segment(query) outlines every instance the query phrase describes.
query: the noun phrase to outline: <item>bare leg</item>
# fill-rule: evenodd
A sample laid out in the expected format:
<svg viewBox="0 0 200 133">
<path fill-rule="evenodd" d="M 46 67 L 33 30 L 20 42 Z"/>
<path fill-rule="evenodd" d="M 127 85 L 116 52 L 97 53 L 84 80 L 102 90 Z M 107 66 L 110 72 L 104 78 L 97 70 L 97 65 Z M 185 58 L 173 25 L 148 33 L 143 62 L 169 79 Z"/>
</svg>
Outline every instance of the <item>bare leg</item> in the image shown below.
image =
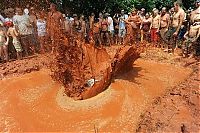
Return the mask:
<svg viewBox="0 0 200 133">
<path fill-rule="evenodd" d="M 106 38 L 108 42 L 108 45 L 111 46 L 111 41 L 110 40 L 109 33 L 106 33 Z"/>
<path fill-rule="evenodd" d="M 44 53 L 44 42 L 45 44 L 44 40 L 45 42 L 44 37 L 38 37 L 40 45 L 40 52 L 43 53 Z"/>
<path fill-rule="evenodd" d="M 3 54 L 3 49 L 1 45 L 0 48 L 0 56 L 3 62 L 4 59 Z"/>
<path fill-rule="evenodd" d="M 101 33 L 100 37 L 101 39 L 101 44 L 103 41 L 104 33 Z"/>
<path fill-rule="evenodd" d="M 28 56 L 28 43 L 30 42 L 28 42 L 26 37 L 22 37 L 21 40 L 21 44 L 23 49 L 25 53 L 25 56 Z"/>
<path fill-rule="evenodd" d="M 17 59 L 20 60 L 22 59 L 22 52 L 17 52 Z"/>
<path fill-rule="evenodd" d="M 9 61 L 8 52 L 8 46 L 4 45 L 6 46 L 3 46 L 3 51 L 5 56 L 5 60 L 8 61 Z"/>
</svg>

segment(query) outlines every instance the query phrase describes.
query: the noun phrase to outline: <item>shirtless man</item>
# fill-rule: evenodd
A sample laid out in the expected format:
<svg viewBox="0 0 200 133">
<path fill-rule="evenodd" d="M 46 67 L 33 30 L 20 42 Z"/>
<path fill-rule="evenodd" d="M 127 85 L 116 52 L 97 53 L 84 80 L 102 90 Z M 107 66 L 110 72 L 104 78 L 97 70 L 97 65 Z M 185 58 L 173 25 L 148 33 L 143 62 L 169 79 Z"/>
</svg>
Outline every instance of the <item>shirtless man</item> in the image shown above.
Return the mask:
<svg viewBox="0 0 200 133">
<path fill-rule="evenodd" d="M 191 18 L 192 24 L 200 14 L 200 0 L 196 0 L 196 5 L 197 9 L 192 12 L 191 14 Z"/>
<path fill-rule="evenodd" d="M 91 14 L 89 17 L 89 26 L 90 30 L 89 33 L 89 37 L 90 39 L 93 35 L 93 31 L 92 33 L 94 26 L 93 28 L 95 19 L 95 15 L 96 14 L 92 13 Z"/>
<path fill-rule="evenodd" d="M 150 27 L 151 31 L 151 40 L 153 44 L 157 46 L 158 44 L 158 36 L 160 25 L 160 15 L 157 13 L 159 13 L 158 9 L 154 9 L 153 11 L 153 15 L 152 22 Z"/>
<path fill-rule="evenodd" d="M 163 7 L 161 12 L 161 16 L 160 29 L 160 34 L 164 44 L 166 44 L 167 40 L 166 42 L 166 34 L 168 30 L 170 23 L 170 16 L 167 12 L 166 7 Z"/>
<path fill-rule="evenodd" d="M 64 32 L 68 37 L 70 35 L 71 31 L 71 25 L 70 20 L 68 14 L 67 15 L 63 14 L 64 22 Z"/>
<path fill-rule="evenodd" d="M 33 32 L 32 37 L 34 44 L 37 45 L 38 45 L 37 36 L 37 30 L 36 26 L 37 18 L 36 14 L 35 9 L 34 7 L 31 7 L 29 13 L 30 23 L 32 24 L 32 28 Z M 35 46 L 37 47 L 39 46 Z"/>
<path fill-rule="evenodd" d="M 183 56 L 185 57 L 187 56 L 189 52 L 191 52 L 191 56 L 189 57 L 193 57 L 195 53 L 195 50 L 196 42 L 200 41 L 197 39 L 200 39 L 199 37 L 200 35 L 200 0 L 197 0 L 196 3 L 197 9 L 192 12 L 191 15 L 191 19 L 192 25 L 190 27 L 189 31 L 185 33 L 187 34 L 184 35 L 185 40 L 186 39 L 183 44 Z"/>
<path fill-rule="evenodd" d="M 7 33 L 9 37 L 10 35 L 13 39 L 13 45 L 17 53 L 17 59 L 22 59 L 22 49 L 19 39 L 19 34 L 16 29 L 12 22 L 9 23 L 11 24 L 7 25 L 9 27 Z"/>
<path fill-rule="evenodd" d="M 186 57 L 187 57 L 189 52 L 191 52 L 191 54 L 190 58 L 192 58 L 194 56 L 195 52 L 195 44 L 198 39 L 200 36 L 200 16 L 195 19 L 197 19 L 196 22 L 192 23 L 194 24 L 190 26 L 190 30 L 187 32 L 186 33 L 184 36 L 185 40 L 186 39 L 183 44 L 183 56 Z"/>
<path fill-rule="evenodd" d="M 81 40 L 82 40 L 86 37 L 87 33 L 86 28 L 86 23 L 84 15 L 81 15 L 80 17 L 80 21 L 79 19 L 81 26 Z"/>
<path fill-rule="evenodd" d="M 136 43 L 138 39 L 138 36 L 140 32 L 141 19 L 140 16 L 137 15 L 137 10 L 133 9 L 135 10 L 132 10 L 131 14 L 127 20 L 126 21 L 127 25 L 128 23 L 127 33 L 127 37 L 129 38 L 127 38 L 130 43 L 131 40 L 135 41 L 133 42 Z"/>
<path fill-rule="evenodd" d="M 110 40 L 108 28 L 109 25 L 107 16 L 105 15 L 104 15 L 102 20 L 100 24 L 101 30 L 101 35 L 100 33 L 101 41 L 102 42 L 106 43 L 110 46 L 111 45 Z M 104 36 L 106 38 L 104 41 Z"/>
<path fill-rule="evenodd" d="M 48 13 L 47 24 L 47 32 L 51 39 L 53 47 L 52 46 L 52 51 L 53 53 L 56 44 L 59 44 L 54 42 L 56 41 L 59 41 L 62 34 L 62 30 L 64 30 L 64 19 L 62 13 L 57 10 L 57 6 L 56 5 L 52 3 L 50 6 L 50 12 Z"/>
<path fill-rule="evenodd" d="M 78 15 L 77 14 L 73 14 L 73 19 L 75 19 L 71 22 L 72 28 L 72 34 L 76 36 L 81 37 L 81 33 L 82 27 L 81 21 L 78 19 Z"/>
<path fill-rule="evenodd" d="M 93 31 L 93 38 L 92 39 L 94 40 L 95 44 L 95 46 L 99 46 L 100 48 L 101 44 L 100 33 L 100 24 L 98 19 L 95 19 L 94 22 L 93 29 L 92 33 Z"/>
<path fill-rule="evenodd" d="M 170 45 L 172 49 L 172 52 L 174 52 L 174 50 L 177 46 L 177 45 L 176 41 L 179 33 L 181 29 L 181 27 L 183 23 L 185 17 L 185 13 L 183 9 L 181 7 L 181 3 L 179 2 L 175 2 L 174 5 L 175 12 L 172 19 L 172 26 L 170 30 L 170 43 L 171 43 Z"/>
</svg>

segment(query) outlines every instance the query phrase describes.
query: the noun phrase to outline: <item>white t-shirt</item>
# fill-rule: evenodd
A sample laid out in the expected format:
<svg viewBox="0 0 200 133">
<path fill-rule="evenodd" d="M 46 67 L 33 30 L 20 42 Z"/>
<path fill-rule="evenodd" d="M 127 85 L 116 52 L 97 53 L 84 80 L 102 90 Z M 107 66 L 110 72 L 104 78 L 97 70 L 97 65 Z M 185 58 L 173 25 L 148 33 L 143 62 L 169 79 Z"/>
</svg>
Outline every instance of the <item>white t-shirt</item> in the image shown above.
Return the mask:
<svg viewBox="0 0 200 133">
<path fill-rule="evenodd" d="M 108 27 L 108 31 L 114 31 L 113 19 L 110 17 L 108 17 L 108 21 L 109 25 Z"/>
<path fill-rule="evenodd" d="M 14 25 L 16 25 L 18 27 L 19 31 L 20 34 L 23 35 L 29 35 L 33 33 L 33 31 L 31 25 L 30 20 L 28 15 L 15 15 L 13 18 Z"/>
<path fill-rule="evenodd" d="M 45 36 L 46 34 L 46 21 L 38 19 L 36 24 L 37 26 L 38 36 Z"/>
</svg>

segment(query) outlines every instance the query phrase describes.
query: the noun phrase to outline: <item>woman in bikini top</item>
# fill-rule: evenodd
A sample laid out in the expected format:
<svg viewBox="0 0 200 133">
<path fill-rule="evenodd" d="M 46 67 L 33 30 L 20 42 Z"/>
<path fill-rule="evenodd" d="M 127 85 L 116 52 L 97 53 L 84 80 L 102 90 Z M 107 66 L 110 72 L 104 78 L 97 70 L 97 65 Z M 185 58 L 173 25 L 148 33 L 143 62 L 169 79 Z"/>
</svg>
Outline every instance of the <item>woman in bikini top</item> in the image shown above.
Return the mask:
<svg viewBox="0 0 200 133">
<path fill-rule="evenodd" d="M 102 22 L 101 23 L 101 28 L 102 32 L 107 32 L 108 30 L 108 22 L 106 18 L 103 18 Z"/>
</svg>

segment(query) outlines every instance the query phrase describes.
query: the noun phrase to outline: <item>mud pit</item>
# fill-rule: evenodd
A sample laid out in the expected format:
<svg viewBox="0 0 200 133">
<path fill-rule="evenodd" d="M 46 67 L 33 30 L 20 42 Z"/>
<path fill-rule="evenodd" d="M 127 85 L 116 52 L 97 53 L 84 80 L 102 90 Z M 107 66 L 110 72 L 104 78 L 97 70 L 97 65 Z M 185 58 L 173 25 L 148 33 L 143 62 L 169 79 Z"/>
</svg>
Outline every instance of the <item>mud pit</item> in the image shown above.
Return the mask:
<svg viewBox="0 0 200 133">
<path fill-rule="evenodd" d="M 37 72 L 33 72 L 22 76 L 4 79 L 0 81 L 0 131 L 69 131 L 73 132 L 78 131 L 93 132 L 98 129 L 98 131 L 110 131 L 117 132 L 121 131 L 128 132 L 126 131 L 135 132 L 138 127 L 138 124 L 141 119 L 141 115 L 150 107 L 152 102 L 158 97 L 166 93 L 166 91 L 184 81 L 192 71 L 191 69 L 187 68 L 176 67 L 173 65 L 157 63 L 153 61 L 147 61 L 143 59 L 138 59 L 133 65 L 132 70 L 124 74 L 117 77 L 111 84 L 107 90 L 92 98 L 82 101 L 74 101 L 65 95 L 63 87 L 59 84 L 53 81 L 49 75 L 50 71 L 46 69 L 43 69 Z"/>
</svg>

